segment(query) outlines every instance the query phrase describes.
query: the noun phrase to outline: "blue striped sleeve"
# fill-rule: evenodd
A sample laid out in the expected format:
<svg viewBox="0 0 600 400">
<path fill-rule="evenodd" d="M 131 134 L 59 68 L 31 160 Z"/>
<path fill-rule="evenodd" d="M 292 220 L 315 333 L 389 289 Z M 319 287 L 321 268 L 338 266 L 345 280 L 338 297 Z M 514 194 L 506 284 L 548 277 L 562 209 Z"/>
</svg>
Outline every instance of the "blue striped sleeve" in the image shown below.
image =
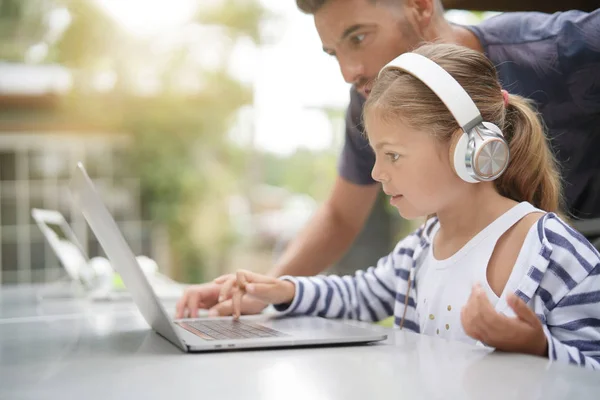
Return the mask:
<svg viewBox="0 0 600 400">
<path fill-rule="evenodd" d="M 596 295 L 600 286 L 600 277 L 596 275 L 590 275 L 581 282 L 558 302 L 555 308 L 547 315 L 545 331 L 549 346 L 548 353 L 551 359 L 579 365 L 591 369 L 600 370 L 600 364 L 598 356 L 600 352 L 600 305 Z"/>
<path fill-rule="evenodd" d="M 331 275 L 327 276 L 303 277 L 281 277 L 294 283 L 296 287 L 296 295 L 291 304 L 286 307 L 277 306 L 277 310 L 284 315 L 312 315 L 330 318 L 338 318 L 343 317 L 373 322 L 381 320 L 393 315 L 397 294 L 398 282 L 406 279 L 409 271 L 401 269 L 406 265 L 412 265 L 412 256 L 416 247 L 419 246 L 419 237 L 414 233 L 399 243 L 391 253 L 379 260 L 376 267 L 371 267 L 364 271 L 357 271 L 354 275 L 340 276 Z"/>
<path fill-rule="evenodd" d="M 548 343 L 548 352 L 550 359 L 578 365 L 589 369 L 600 370 L 600 275 L 594 272 L 600 267 L 600 257 L 597 251 L 580 235 L 557 218 L 547 220 L 544 235 L 550 254 L 548 261 L 548 269 L 537 291 L 537 295 L 546 309 L 544 330 Z"/>
</svg>

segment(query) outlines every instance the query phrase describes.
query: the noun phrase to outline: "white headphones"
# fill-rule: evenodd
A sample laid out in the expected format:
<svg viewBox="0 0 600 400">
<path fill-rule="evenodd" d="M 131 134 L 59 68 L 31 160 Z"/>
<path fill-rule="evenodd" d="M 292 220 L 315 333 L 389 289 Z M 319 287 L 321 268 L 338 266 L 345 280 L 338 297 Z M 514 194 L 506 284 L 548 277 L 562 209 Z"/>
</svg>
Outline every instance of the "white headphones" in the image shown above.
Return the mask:
<svg viewBox="0 0 600 400">
<path fill-rule="evenodd" d="M 472 183 L 495 180 L 506 170 L 510 157 L 509 147 L 501 131 L 495 124 L 484 121 L 474 102 L 458 82 L 446 71 L 436 63 L 428 58 L 415 53 L 404 53 L 393 60 L 381 69 L 380 74 L 387 69 L 400 69 L 414 76 L 430 88 L 442 101 L 454 117 L 464 133 L 457 138 L 453 139 L 450 149 L 450 159 L 455 171 L 460 178 L 467 182 Z"/>
</svg>

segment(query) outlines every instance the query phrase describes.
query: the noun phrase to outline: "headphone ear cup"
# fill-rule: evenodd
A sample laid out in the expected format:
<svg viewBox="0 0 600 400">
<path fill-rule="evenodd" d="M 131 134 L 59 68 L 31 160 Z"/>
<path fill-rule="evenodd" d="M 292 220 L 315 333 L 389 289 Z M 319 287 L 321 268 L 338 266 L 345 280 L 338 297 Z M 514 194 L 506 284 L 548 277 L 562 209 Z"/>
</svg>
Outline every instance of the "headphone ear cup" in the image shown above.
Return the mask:
<svg viewBox="0 0 600 400">
<path fill-rule="evenodd" d="M 494 180 L 499 178 L 504 172 L 508 165 L 510 158 L 510 147 L 508 142 L 504 136 L 500 128 L 496 125 L 492 123 L 488 122 L 481 122 L 487 130 L 492 132 L 497 135 L 495 143 L 501 143 L 500 148 L 496 145 L 493 149 L 494 159 L 495 163 L 496 163 L 502 160 L 504 165 L 500 166 L 501 170 L 495 172 L 489 172 L 495 175 Z M 482 145 L 482 152 L 485 147 L 487 145 Z M 476 159 L 474 162 L 478 162 Z"/>
<path fill-rule="evenodd" d="M 496 133 L 502 137 L 503 139 L 504 137 L 503 133 L 501 130 L 498 126 L 492 123 L 483 121 L 482 124 L 489 130 Z"/>
<path fill-rule="evenodd" d="M 478 183 L 479 181 L 475 179 L 469 174 L 466 163 L 469 137 L 467 133 L 460 131 L 454 135 L 450 148 L 450 162 L 455 173 L 464 181 L 470 183 Z"/>
</svg>

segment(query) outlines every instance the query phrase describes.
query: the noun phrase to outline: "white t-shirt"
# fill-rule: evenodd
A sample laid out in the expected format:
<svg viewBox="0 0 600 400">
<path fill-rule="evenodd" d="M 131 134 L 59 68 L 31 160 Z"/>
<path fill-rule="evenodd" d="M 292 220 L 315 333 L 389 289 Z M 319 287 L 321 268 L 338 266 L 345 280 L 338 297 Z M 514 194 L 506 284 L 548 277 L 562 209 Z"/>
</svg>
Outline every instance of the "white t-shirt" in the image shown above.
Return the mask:
<svg viewBox="0 0 600 400">
<path fill-rule="evenodd" d="M 466 304 L 475 283 L 480 283 L 492 305 L 496 307 L 499 301 L 505 303 L 501 309 L 503 313 L 513 316 L 512 311 L 505 301 L 506 295 L 514 290 L 519 282 L 527 272 L 529 266 L 524 263 L 528 241 L 535 240 L 535 224 L 529 232 L 518 256 L 503 292 L 499 298 L 488 285 L 486 273 L 488 264 L 498 239 L 511 227 L 529 213 L 542 212 L 529 203 L 523 201 L 498 218 L 475 236 L 451 257 L 438 261 L 434 256 L 434 239 L 439 229 L 439 223 L 432 228 L 431 237 L 431 245 L 423 256 L 423 263 L 419 265 L 416 274 L 417 310 L 421 333 L 469 343 L 477 343 L 474 339 L 465 334 L 460 319 L 461 308 Z"/>
</svg>

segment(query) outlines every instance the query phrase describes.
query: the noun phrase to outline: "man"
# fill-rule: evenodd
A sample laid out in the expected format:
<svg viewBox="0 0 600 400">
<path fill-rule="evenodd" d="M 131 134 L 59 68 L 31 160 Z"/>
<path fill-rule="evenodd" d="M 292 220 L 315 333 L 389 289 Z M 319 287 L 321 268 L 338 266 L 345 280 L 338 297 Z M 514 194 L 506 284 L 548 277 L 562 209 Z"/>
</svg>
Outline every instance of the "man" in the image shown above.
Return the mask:
<svg viewBox="0 0 600 400">
<path fill-rule="evenodd" d="M 507 13 L 490 19 L 475 27 L 466 27 L 454 25 L 445 20 L 440 0 L 296 0 L 301 11 L 312 14 L 325 52 L 336 58 L 345 81 L 353 85 L 346 121 L 346 137 L 339 163 L 339 174 L 329 197 L 307 226 L 291 244 L 272 270 L 270 275 L 314 275 L 323 271 L 346 251 L 364 224 L 380 188 L 371 178 L 374 156 L 362 134 L 362 106 L 379 71 L 388 61 L 426 41 L 440 41 L 459 44 L 485 53 L 495 64 L 504 87 L 509 92 L 531 98 L 535 101 L 544 119 L 565 179 L 566 206 L 572 216 L 580 218 L 600 217 L 600 157 L 596 155 L 600 147 L 600 21 L 600 9 L 588 14 L 576 11 L 555 14 L 529 13 Z M 198 308 L 211 308 L 212 315 L 231 315 L 231 301 L 219 302 L 217 298 L 220 285 L 215 282 L 191 287 L 177 304 L 177 317 L 196 316 Z M 244 298 L 243 313 L 259 313 L 266 305 L 255 300 Z"/>
</svg>

